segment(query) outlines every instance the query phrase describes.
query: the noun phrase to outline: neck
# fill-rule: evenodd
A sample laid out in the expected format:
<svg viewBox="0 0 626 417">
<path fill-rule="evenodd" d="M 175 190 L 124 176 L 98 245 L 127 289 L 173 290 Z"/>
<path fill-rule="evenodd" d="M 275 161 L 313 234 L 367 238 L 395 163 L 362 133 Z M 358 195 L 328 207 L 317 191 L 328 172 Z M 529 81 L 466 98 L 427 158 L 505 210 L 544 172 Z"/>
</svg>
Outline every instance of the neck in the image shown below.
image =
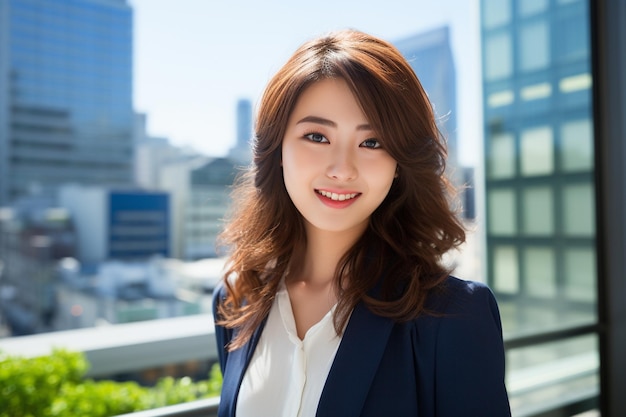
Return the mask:
<svg viewBox="0 0 626 417">
<path fill-rule="evenodd" d="M 354 244 L 364 232 L 364 228 L 356 228 L 352 230 L 340 232 L 332 232 L 315 229 L 312 225 L 306 224 L 307 242 L 302 260 L 301 267 L 292 277 L 298 281 L 305 282 L 311 285 L 329 285 L 332 281 L 339 261 Z"/>
</svg>

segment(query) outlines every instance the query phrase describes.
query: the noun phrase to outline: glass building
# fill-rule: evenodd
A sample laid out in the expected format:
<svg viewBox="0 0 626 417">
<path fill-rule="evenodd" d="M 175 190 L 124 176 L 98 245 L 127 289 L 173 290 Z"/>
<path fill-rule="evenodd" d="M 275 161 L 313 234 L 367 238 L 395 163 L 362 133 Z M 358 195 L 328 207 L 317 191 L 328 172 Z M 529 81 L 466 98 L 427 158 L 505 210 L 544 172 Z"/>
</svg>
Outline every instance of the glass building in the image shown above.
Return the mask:
<svg viewBox="0 0 626 417">
<path fill-rule="evenodd" d="M 126 185 L 132 183 L 132 145 L 133 123 L 132 92 L 132 10 L 125 0 L 0 0 L 0 206 L 9 204 L 19 198 L 34 193 L 54 196 L 59 185 L 67 182 L 106 185 Z"/>
<path fill-rule="evenodd" d="M 515 415 L 537 415 L 552 409 L 580 405 L 596 400 L 599 392 L 599 338 L 591 329 L 597 322 L 597 284 L 594 152 L 590 18 L 588 3 L 582 0 L 482 0 L 483 98 L 485 146 L 487 266 L 489 284 L 499 299 L 507 343 L 507 382 Z M 530 374 L 542 379 L 540 384 L 531 382 Z"/>
<path fill-rule="evenodd" d="M 456 99 L 457 95 L 455 66 L 450 41 L 450 31 L 448 25 L 436 29 L 420 33 L 410 37 L 398 40 L 394 44 L 406 58 L 417 75 L 432 104 L 439 123 L 439 127 L 447 141 L 448 153 L 448 164 L 451 169 L 450 174 L 454 177 L 455 183 L 460 184 L 462 180 L 459 168 L 457 137 L 457 106 Z"/>
<path fill-rule="evenodd" d="M 246 166 L 252 161 L 252 147 L 251 143 L 254 134 L 253 129 L 253 110 L 251 101 L 247 99 L 238 99 L 236 107 L 236 143 L 229 151 L 228 157 L 238 164 Z"/>
</svg>

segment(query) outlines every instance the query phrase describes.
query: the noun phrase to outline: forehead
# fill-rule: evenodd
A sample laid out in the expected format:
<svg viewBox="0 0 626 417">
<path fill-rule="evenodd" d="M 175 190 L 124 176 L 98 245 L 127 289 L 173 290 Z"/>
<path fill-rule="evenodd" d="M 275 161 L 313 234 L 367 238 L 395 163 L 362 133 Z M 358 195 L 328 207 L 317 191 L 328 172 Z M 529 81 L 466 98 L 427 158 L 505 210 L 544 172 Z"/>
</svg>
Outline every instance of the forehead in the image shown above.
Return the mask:
<svg viewBox="0 0 626 417">
<path fill-rule="evenodd" d="M 292 111 L 290 121 L 296 118 L 308 115 L 313 115 L 328 118 L 331 120 L 344 118 L 349 119 L 354 119 L 360 122 L 365 122 L 366 118 L 358 101 L 346 81 L 340 78 L 326 78 L 315 82 L 305 88 L 298 98 Z"/>
</svg>

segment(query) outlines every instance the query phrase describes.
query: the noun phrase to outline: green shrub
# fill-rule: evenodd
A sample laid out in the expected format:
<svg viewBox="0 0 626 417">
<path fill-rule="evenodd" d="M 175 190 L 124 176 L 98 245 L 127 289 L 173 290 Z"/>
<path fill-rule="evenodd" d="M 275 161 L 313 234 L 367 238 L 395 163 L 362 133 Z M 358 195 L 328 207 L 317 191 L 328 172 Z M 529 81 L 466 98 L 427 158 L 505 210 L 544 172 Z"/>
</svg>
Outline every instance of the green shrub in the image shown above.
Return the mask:
<svg viewBox="0 0 626 417">
<path fill-rule="evenodd" d="M 133 382 L 120 383 L 111 381 L 97 381 L 87 380 L 78 384 L 65 384 L 58 396 L 49 406 L 48 416 L 60 417 L 79 416 L 105 417 L 128 413 L 145 409 L 145 399 L 149 394 L 149 388 L 142 387 Z"/>
<path fill-rule="evenodd" d="M 133 382 L 94 381 L 84 378 L 88 365 L 83 353 L 55 350 L 51 355 L 33 358 L 27 358 L 0 353 L 0 417 L 107 417 L 220 395 L 222 377 L 217 365 L 213 367 L 208 380 L 194 382 L 189 378 L 176 379 L 169 377 L 159 380 L 155 387 L 147 388 Z"/>
</svg>

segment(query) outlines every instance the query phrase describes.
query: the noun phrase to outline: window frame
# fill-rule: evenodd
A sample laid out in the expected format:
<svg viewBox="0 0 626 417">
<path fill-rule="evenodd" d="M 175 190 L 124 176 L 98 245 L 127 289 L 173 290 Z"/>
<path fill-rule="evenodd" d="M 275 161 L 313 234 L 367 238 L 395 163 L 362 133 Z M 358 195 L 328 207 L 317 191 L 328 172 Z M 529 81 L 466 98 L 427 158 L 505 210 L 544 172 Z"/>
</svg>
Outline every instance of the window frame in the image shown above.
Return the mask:
<svg viewBox="0 0 626 417">
<path fill-rule="evenodd" d="M 620 0 L 589 0 L 590 12 L 591 48 L 593 83 L 594 140 L 596 164 L 596 204 L 598 271 L 598 313 L 600 329 L 600 408 L 602 415 L 611 416 L 626 415 L 626 404 L 623 400 L 623 394 L 626 390 L 626 359 L 623 354 L 626 350 L 626 259 L 626 174 L 626 145 L 623 139 L 626 135 L 626 120 L 623 116 L 626 112 L 626 28 L 622 25 L 626 18 L 626 3 Z"/>
</svg>

